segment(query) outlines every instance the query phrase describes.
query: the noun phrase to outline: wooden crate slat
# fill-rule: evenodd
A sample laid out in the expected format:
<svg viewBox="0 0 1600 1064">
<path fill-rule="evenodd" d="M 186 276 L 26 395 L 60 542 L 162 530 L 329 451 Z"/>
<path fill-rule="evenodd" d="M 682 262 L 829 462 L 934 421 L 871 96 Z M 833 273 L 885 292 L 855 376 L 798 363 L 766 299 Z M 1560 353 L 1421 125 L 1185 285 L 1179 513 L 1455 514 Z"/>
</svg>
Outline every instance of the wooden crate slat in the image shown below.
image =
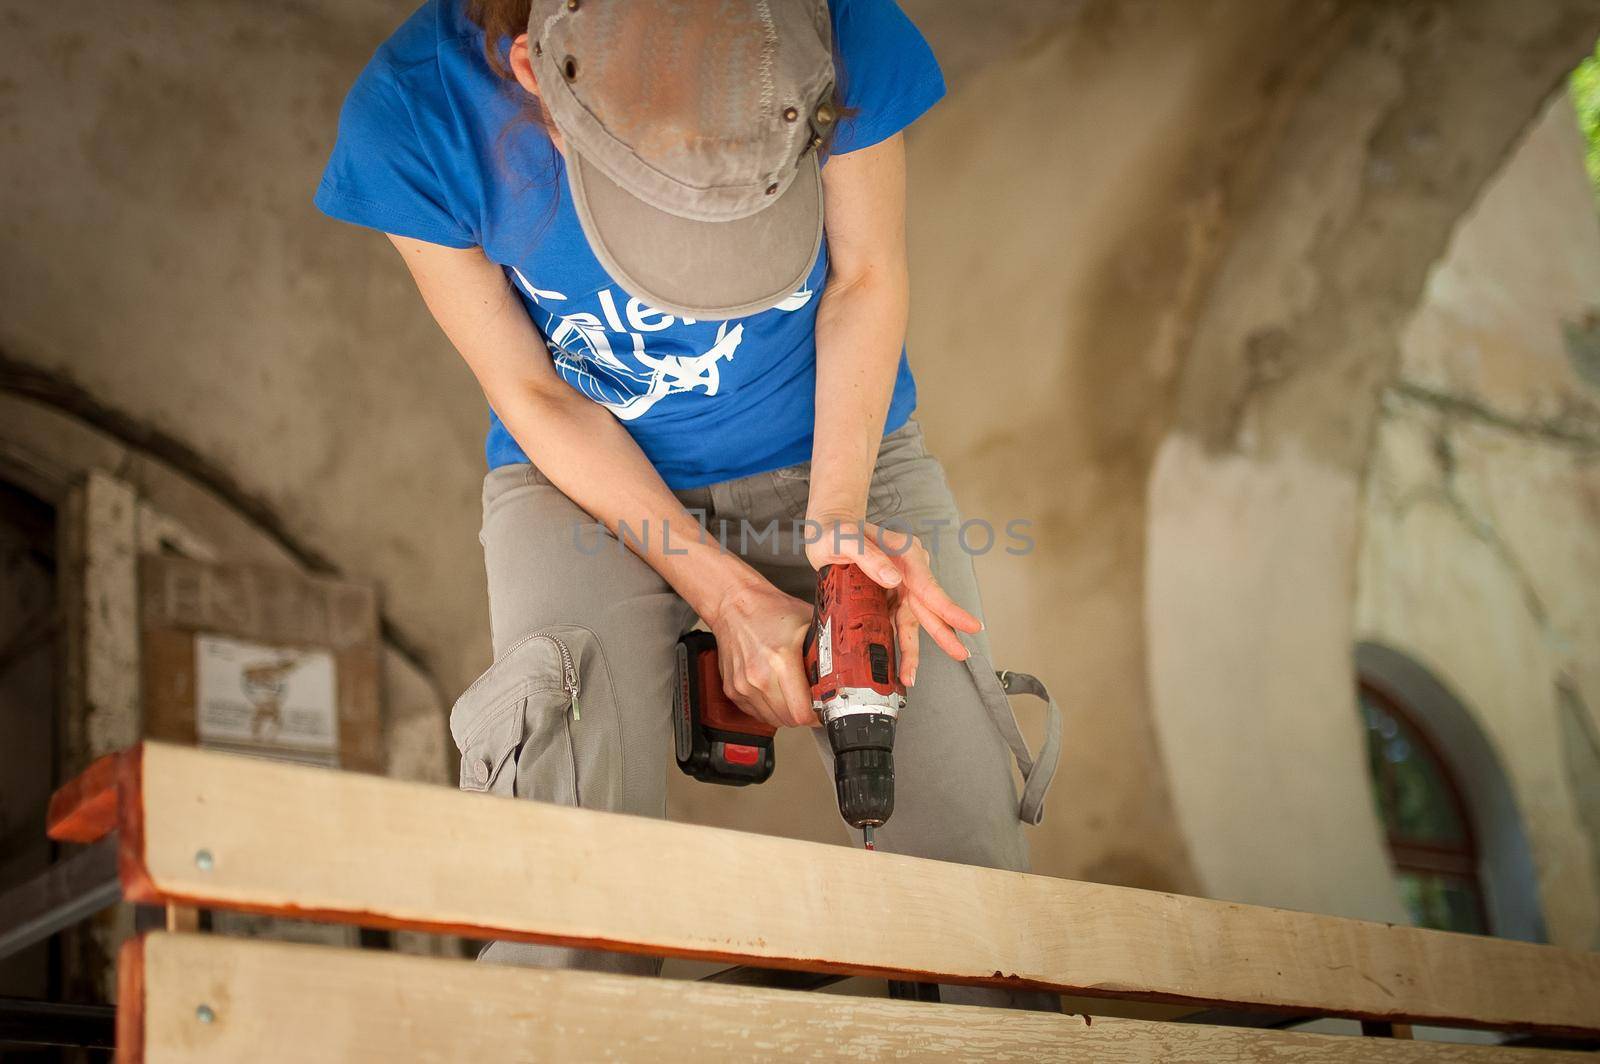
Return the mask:
<svg viewBox="0 0 1600 1064">
<path fill-rule="evenodd" d="M 1043 1014 L 577 972 L 497 968 L 469 962 L 210 936 L 156 933 L 129 949 L 122 962 L 140 973 L 122 984 L 134 990 L 140 1017 L 124 1024 L 123 1064 L 272 1064 L 380 1064 L 401 1060 L 497 1061 L 568 1060 L 651 1061 L 848 1060 L 1059 1061 L 1075 1064 L 1153 1064 L 1157 1062 L 1273 1062 L 1277 1064 L 1576 1064 L 1590 1055 Z"/>
<path fill-rule="evenodd" d="M 999 871 L 481 795 L 150 743 L 120 776 L 124 889 L 131 898 L 410 928 L 854 974 L 1041 988 L 1076 994 L 1573 1034 L 1600 1032 L 1600 955 Z"/>
</svg>

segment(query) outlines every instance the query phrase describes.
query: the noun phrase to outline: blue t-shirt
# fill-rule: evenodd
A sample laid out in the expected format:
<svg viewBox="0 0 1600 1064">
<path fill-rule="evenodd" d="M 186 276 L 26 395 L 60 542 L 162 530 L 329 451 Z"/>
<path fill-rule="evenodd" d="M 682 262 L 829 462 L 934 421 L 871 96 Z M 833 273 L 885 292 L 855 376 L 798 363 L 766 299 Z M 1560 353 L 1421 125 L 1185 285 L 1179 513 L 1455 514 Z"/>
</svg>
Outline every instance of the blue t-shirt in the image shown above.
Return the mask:
<svg viewBox="0 0 1600 1064">
<path fill-rule="evenodd" d="M 429 0 L 382 45 L 352 87 L 343 107 L 337 141 L 314 201 L 329 216 L 455 249 L 477 246 L 503 267 L 541 333 L 563 378 L 586 396 L 612 409 L 671 488 L 684 489 L 766 471 L 810 458 L 814 418 L 816 312 L 827 272 L 826 242 L 806 283 L 778 307 L 740 319 L 707 322 L 675 318 L 632 297 L 606 273 L 590 249 L 574 209 L 563 161 L 543 131 L 519 116 L 522 88 L 493 74 L 483 53 L 483 32 L 465 17 L 462 0 Z M 838 155 L 883 141 L 908 125 L 942 97 L 945 83 L 931 49 L 893 0 L 831 0 L 842 102 L 859 113 L 840 122 L 832 152 Z M 900 428 L 915 406 L 915 386 L 903 350 L 884 431 Z M 529 460 L 492 409 L 486 449 L 489 468 Z"/>
</svg>

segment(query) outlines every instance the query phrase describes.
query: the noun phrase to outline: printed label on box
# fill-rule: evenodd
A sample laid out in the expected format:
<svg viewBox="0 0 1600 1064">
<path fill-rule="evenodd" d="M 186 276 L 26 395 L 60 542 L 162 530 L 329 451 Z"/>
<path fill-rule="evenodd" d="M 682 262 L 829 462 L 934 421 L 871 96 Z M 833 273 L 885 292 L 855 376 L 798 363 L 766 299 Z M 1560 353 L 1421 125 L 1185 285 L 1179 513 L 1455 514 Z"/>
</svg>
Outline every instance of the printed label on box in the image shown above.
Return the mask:
<svg viewBox="0 0 1600 1064">
<path fill-rule="evenodd" d="M 338 733 L 336 666 L 331 651 L 265 645 L 209 634 L 196 635 L 196 703 L 198 740 L 203 744 L 272 752 L 328 764 L 337 763 Z"/>
</svg>

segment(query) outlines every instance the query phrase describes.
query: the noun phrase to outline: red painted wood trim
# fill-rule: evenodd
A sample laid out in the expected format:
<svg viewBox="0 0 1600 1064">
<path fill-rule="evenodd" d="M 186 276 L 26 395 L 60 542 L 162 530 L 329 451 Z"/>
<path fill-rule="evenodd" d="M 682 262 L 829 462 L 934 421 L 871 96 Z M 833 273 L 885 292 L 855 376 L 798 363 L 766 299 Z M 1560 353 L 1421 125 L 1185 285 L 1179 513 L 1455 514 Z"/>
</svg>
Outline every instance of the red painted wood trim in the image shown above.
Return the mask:
<svg viewBox="0 0 1600 1064">
<path fill-rule="evenodd" d="M 54 792 L 49 803 L 46 821 L 47 833 L 53 840 L 80 843 L 93 843 L 117 828 L 118 801 L 117 788 L 121 763 L 132 751 L 124 751 L 102 756 L 76 777 Z"/>
<path fill-rule="evenodd" d="M 147 904 L 164 904 L 173 900 L 157 888 L 149 874 L 145 857 L 145 823 L 142 788 L 143 750 L 142 746 L 131 749 L 119 768 L 118 802 L 119 844 L 119 877 L 124 898 L 131 902 Z"/>
<path fill-rule="evenodd" d="M 145 1059 L 145 1013 L 146 1005 L 144 959 L 144 936 L 138 934 L 124 942 L 118 956 L 116 1026 L 116 1064 L 142 1064 Z"/>
</svg>

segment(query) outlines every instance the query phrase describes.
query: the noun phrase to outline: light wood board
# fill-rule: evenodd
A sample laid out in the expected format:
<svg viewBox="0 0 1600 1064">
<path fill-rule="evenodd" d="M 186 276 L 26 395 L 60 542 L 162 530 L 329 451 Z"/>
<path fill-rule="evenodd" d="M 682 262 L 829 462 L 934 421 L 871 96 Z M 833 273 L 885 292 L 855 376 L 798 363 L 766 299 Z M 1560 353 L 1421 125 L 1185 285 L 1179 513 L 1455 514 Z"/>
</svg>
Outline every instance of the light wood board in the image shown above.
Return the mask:
<svg viewBox="0 0 1600 1064">
<path fill-rule="evenodd" d="M 236 1061 L 303 1064 L 389 1064 L 396 1061 L 585 1061 L 916 1060 L 1059 1061 L 1089 1064 L 1260 1062 L 1279 1064 L 1539 1064 L 1572 1064 L 1593 1059 L 1587 1054 L 1464 1046 L 1032 1013 L 847 997 L 589 973 L 498 968 L 468 962 L 191 935 L 153 934 L 124 953 L 123 965 L 143 970 L 125 983 L 143 1008 L 124 998 L 122 1064 L 225 1064 Z"/>
<path fill-rule="evenodd" d="M 122 774 L 123 877 L 129 898 L 403 927 L 846 973 L 1043 988 L 1072 993 L 1443 1024 L 1574 1033 L 1600 1032 L 1600 955 L 964 866 L 514 800 L 150 743 Z"/>
</svg>

